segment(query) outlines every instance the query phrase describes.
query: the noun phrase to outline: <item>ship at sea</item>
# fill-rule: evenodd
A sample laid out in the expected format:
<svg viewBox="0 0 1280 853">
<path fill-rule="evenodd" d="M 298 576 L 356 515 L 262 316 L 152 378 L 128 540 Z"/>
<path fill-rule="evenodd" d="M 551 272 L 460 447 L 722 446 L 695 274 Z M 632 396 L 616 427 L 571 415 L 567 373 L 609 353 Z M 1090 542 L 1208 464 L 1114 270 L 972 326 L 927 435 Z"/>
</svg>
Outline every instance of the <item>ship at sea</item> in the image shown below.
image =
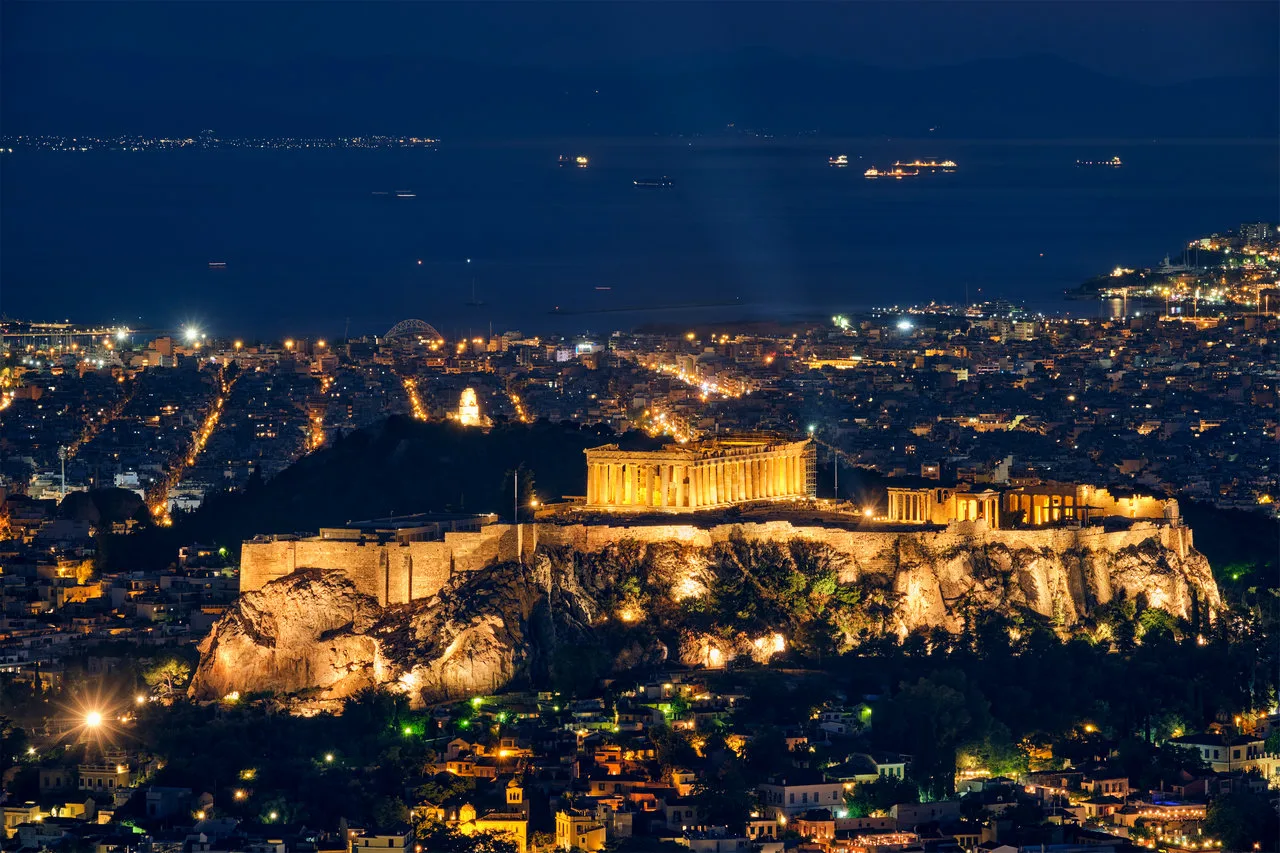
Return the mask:
<svg viewBox="0 0 1280 853">
<path fill-rule="evenodd" d="M 641 178 L 633 180 L 633 185 L 637 187 L 664 188 L 673 186 L 673 182 L 667 177 L 664 176 L 660 178 Z"/>
<path fill-rule="evenodd" d="M 935 158 L 931 158 L 926 160 L 917 159 L 910 162 L 906 162 L 898 161 L 894 163 L 894 168 L 912 169 L 923 169 L 931 171 L 955 172 L 958 167 L 956 162 L 952 160 L 944 160 L 940 161 Z"/>
<path fill-rule="evenodd" d="M 575 166 L 579 168 L 585 168 L 589 166 L 589 158 L 585 155 L 560 155 L 558 159 L 558 165 L 562 167 L 571 166 Z"/>
<path fill-rule="evenodd" d="M 1095 167 L 1118 168 L 1123 165 L 1121 160 L 1117 155 L 1109 159 L 1093 161 L 1094 160 L 1084 160 L 1076 159 L 1076 167 Z"/>
<path fill-rule="evenodd" d="M 829 157 L 828 164 L 832 167 L 843 168 L 848 166 L 849 160 L 848 155 L 843 155 Z"/>
<path fill-rule="evenodd" d="M 895 165 L 892 169 L 887 169 L 883 170 L 873 166 L 864 172 L 864 177 L 869 179 L 884 178 L 903 179 L 901 178 L 918 176 L 920 173 L 918 169 L 909 171 Z"/>
</svg>

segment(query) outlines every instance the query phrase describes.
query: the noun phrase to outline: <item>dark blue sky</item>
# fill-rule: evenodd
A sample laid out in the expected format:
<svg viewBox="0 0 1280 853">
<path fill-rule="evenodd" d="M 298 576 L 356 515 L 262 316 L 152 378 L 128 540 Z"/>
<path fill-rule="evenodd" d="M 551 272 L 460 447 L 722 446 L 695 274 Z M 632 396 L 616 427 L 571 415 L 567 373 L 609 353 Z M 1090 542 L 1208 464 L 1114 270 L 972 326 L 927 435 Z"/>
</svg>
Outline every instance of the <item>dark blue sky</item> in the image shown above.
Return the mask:
<svg viewBox="0 0 1280 853">
<path fill-rule="evenodd" d="M 438 56 L 507 64 L 572 64 L 605 61 L 659 61 L 705 52 L 764 46 L 792 56 L 852 59 L 874 65 L 922 67 L 1035 53 L 1056 55 L 1095 70 L 1150 82 L 1272 72 L 1276 64 L 1277 4 L 1270 2 L 1144 2 L 754 3 L 600 3 L 184 2 L 32 2 L 5 0 L 3 47 L 23 76 L 13 85 L 38 85 L 40 73 L 59 63 L 79 67 L 96 54 L 212 58 L 228 63 L 273 61 L 304 57 Z"/>
<path fill-rule="evenodd" d="M 617 61 L 655 65 L 701 54 L 765 47 L 791 57 L 851 60 L 873 65 L 918 68 L 1030 54 L 1051 54 L 1097 71 L 1156 84 L 1208 77 L 1274 74 L 1277 60 L 1278 4 L 1271 2 L 1160 2 L 740 3 L 613 3 L 169 2 L 35 2 L 8 0 L 2 4 L 6 89 L 39 87 L 47 80 L 74 73 L 91 89 L 93 68 L 109 59 L 212 60 L 231 66 L 335 58 L 447 58 L 506 65 L 570 66 Z"/>
</svg>

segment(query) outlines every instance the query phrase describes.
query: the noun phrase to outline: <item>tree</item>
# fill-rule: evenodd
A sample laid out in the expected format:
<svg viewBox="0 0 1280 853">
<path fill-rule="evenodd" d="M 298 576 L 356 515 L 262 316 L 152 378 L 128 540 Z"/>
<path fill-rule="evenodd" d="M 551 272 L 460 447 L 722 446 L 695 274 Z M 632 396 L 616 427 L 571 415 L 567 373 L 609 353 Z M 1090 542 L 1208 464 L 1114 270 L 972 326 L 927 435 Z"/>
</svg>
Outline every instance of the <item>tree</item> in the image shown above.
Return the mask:
<svg viewBox="0 0 1280 853">
<path fill-rule="evenodd" d="M 974 712 L 982 707 L 967 696 L 968 684 L 962 672 L 936 674 L 933 678 L 919 678 L 915 683 L 905 684 L 889 704 L 884 733 L 890 741 L 908 745 L 907 751 L 913 755 L 912 774 L 933 797 L 948 797 L 953 792 L 956 761 L 956 748 L 964 736 L 976 729 Z"/>
<path fill-rule="evenodd" d="M 417 841 L 427 850 L 437 853 L 517 853 L 517 844 L 507 836 L 488 832 L 478 832 L 469 836 L 438 822 L 421 826 L 417 832 Z"/>
<path fill-rule="evenodd" d="M 1248 850 L 1256 843 L 1264 850 L 1274 850 L 1280 831 L 1267 795 L 1245 790 L 1217 796 L 1209 803 L 1204 824 L 1205 836 L 1221 841 L 1224 848 L 1234 850 Z"/>
<path fill-rule="evenodd" d="M 860 783 L 844 798 L 851 817 L 865 817 L 888 813 L 893 806 L 900 803 L 917 803 L 920 799 L 920 791 L 917 785 L 912 781 L 895 777 L 884 776 L 874 781 Z"/>
<path fill-rule="evenodd" d="M 157 697 L 166 700 L 171 700 L 185 688 L 192 674 L 192 667 L 185 661 L 176 657 L 169 657 L 162 660 L 143 673 L 143 679 Z"/>
</svg>

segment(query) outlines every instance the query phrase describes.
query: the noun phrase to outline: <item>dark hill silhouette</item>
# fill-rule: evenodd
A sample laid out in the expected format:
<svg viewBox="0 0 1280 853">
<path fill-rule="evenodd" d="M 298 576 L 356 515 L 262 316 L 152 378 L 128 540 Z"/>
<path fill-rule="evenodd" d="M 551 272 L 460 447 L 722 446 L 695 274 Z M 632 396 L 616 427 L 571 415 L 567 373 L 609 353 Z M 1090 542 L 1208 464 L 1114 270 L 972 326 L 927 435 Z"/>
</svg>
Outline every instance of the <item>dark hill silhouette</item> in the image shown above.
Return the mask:
<svg viewBox="0 0 1280 853">
<path fill-rule="evenodd" d="M 847 62 L 787 58 L 771 51 L 749 50 L 660 63 L 595 65 L 575 68 L 515 67 L 457 60 L 323 59 L 270 65 L 234 64 L 189 58 L 157 61 L 109 55 L 84 57 L 95 68 L 91 80 L 74 67 L 45 67 L 46 86 L 10 92 L 3 111 L 7 132 L 158 132 L 214 126 L 225 135 L 278 135 L 423 132 L 455 140 L 467 137 L 518 139 L 566 136 L 641 136 L 722 132 L 728 123 L 780 133 L 816 131 L 827 136 L 924 136 L 937 127 L 936 138 L 1273 138 L 1280 123 L 1275 81 L 1264 78 L 1227 78 L 1157 85 L 1110 77 L 1052 56 L 1034 55 L 928 69 L 894 70 Z M 76 127 L 66 127 L 65 115 L 76 115 Z M 155 102 L 169 107 L 158 118 Z"/>
<path fill-rule="evenodd" d="M 173 562 L 179 545 L 206 541 L 237 551 L 241 542 L 259 534 L 310 531 L 355 520 L 424 512 L 496 513 L 508 519 L 513 511 L 511 470 L 522 469 L 522 503 L 534 494 L 546 501 L 585 493 L 585 449 L 614 441 L 637 447 L 657 446 L 657 441 L 633 432 L 618 438 L 607 430 L 541 422 L 532 425 L 506 424 L 486 432 L 441 422 L 424 423 L 396 415 L 375 426 L 351 434 L 295 463 L 269 482 L 251 481 L 244 491 L 209 495 L 200 510 L 176 517 L 172 528 L 151 527 L 126 537 L 104 536 L 101 561 L 107 569 L 161 567 Z"/>
<path fill-rule="evenodd" d="M 130 518 L 140 518 L 146 515 L 144 500 L 131 490 L 111 487 L 80 492 L 73 492 L 67 495 L 59 506 L 59 514 L 64 518 L 80 521 L 87 521 L 95 526 L 106 523 L 123 522 Z"/>
</svg>

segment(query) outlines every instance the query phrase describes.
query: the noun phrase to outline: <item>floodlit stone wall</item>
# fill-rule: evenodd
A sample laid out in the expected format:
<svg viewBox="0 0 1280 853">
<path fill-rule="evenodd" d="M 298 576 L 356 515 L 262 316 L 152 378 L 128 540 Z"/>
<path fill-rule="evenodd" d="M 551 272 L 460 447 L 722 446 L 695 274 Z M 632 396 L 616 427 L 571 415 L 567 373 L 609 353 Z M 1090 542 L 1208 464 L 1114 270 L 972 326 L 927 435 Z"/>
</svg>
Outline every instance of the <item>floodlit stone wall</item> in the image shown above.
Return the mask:
<svg viewBox="0 0 1280 853">
<path fill-rule="evenodd" d="M 628 539 L 644 544 L 675 543 L 706 550 L 735 537 L 782 542 L 799 539 L 821 544 L 845 556 L 840 581 L 853 584 L 869 578 L 883 578 L 906 601 L 905 624 L 912 627 L 947 623 L 945 600 L 971 594 L 986 595 L 995 578 L 1009 576 L 1035 611 L 1073 622 L 1095 603 L 1105 603 L 1117 594 L 1147 595 L 1151 603 L 1185 617 L 1195 586 L 1216 590 L 1210 577 L 1193 581 L 1208 570 L 1202 556 L 1195 552 L 1190 528 L 1165 523 L 1137 521 L 1122 530 L 1095 528 L 990 529 L 984 521 L 955 523 L 942 530 L 855 530 L 777 521 L 701 526 L 690 524 L 631 525 L 617 524 L 561 524 L 489 525 L 479 531 L 448 532 L 442 541 L 385 543 L 314 538 L 266 539 L 244 543 L 241 566 L 241 592 L 256 590 L 273 580 L 304 568 L 340 570 L 359 591 L 386 607 L 435 596 L 452 576 L 523 557 L 530 562 L 538 545 L 562 547 L 584 553 L 596 552 Z M 1136 554 L 1143 549 L 1158 548 L 1159 556 Z M 1167 564 L 1168 572 L 1150 568 Z"/>
<path fill-rule="evenodd" d="M 517 559 L 517 539 L 532 538 L 531 525 L 522 525 L 521 536 L 512 525 L 493 524 L 476 531 L 447 532 L 442 541 L 387 542 L 328 539 L 317 537 L 295 538 L 265 538 L 242 543 L 240 589 L 242 593 L 255 590 L 298 569 L 311 568 L 340 570 L 353 582 L 360 593 L 373 597 L 383 606 L 430 597 L 438 592 L 455 572 L 471 572 L 492 564 Z"/>
</svg>

